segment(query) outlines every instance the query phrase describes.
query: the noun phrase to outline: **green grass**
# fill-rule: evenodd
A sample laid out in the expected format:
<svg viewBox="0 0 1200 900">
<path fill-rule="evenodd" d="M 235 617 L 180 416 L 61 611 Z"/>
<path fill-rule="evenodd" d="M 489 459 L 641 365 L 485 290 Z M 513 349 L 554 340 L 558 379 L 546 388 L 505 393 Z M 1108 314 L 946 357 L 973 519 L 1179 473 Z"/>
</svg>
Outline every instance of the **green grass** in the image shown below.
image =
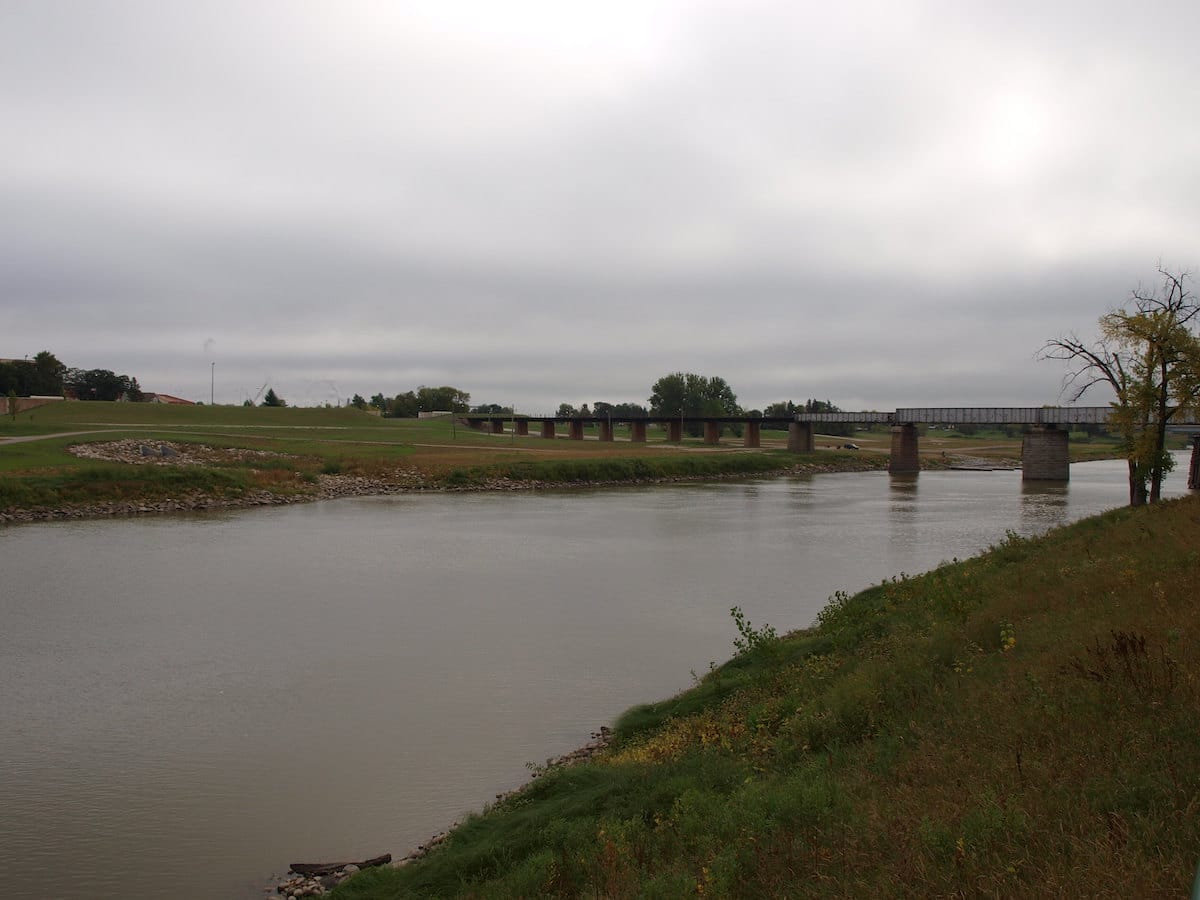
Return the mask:
<svg viewBox="0 0 1200 900">
<path fill-rule="evenodd" d="M 979 558 L 947 564 L 919 577 L 901 576 L 856 595 L 833 597 L 814 628 L 778 638 L 745 622 L 733 636 L 749 648 L 678 696 L 631 710 L 616 723 L 616 741 L 604 760 L 545 774 L 529 789 L 468 820 L 428 857 L 401 869 L 367 871 L 336 890 L 337 898 L 590 896 L 778 896 L 1185 896 L 1200 857 L 1200 611 L 1194 592 L 1200 573 L 1200 497 L 1149 508 L 1118 510 L 1032 540 L 1012 536 Z"/>
<path fill-rule="evenodd" d="M 48 435 L 36 441 L 0 444 L 0 472 L 6 476 L 0 494 L 0 511 L 135 499 L 157 500 L 184 489 L 226 498 L 257 489 L 288 495 L 313 491 L 317 475 L 353 475 L 411 483 L 414 476 L 427 486 L 473 487 L 495 479 L 575 485 L 650 480 L 659 478 L 749 475 L 786 468 L 803 460 L 777 451 L 760 451 L 707 453 L 699 440 L 670 445 L 652 433 L 650 443 L 544 440 L 540 436 L 490 435 L 444 419 L 384 419 L 354 409 L 188 406 L 94 402 L 55 403 L 0 421 L 0 437 Z M 107 476 L 84 475 L 100 464 L 68 454 L 69 445 L 122 439 L 268 451 L 276 455 L 209 461 L 207 475 L 196 466 L 181 466 L 168 478 L 158 467 L 107 463 Z M 823 452 L 821 463 L 857 467 L 860 457 Z"/>
<path fill-rule="evenodd" d="M 0 479 L 0 509 L 20 509 L 51 508 L 69 505 L 136 500 L 146 501 L 197 493 L 220 498 L 241 496 L 255 485 L 244 470 L 211 469 L 196 467 L 133 467 L 110 464 L 90 463 L 66 472 Z"/>
<path fill-rule="evenodd" d="M 451 470 L 446 482 L 453 486 L 477 485 L 496 478 L 519 482 L 543 481 L 559 484 L 579 484 L 639 481 L 683 477 L 714 477 L 726 475 L 748 475 L 780 470 L 801 460 L 795 455 L 772 452 L 747 454 L 679 454 L 651 457 L 597 457 L 586 459 L 572 459 L 526 460 Z"/>
</svg>

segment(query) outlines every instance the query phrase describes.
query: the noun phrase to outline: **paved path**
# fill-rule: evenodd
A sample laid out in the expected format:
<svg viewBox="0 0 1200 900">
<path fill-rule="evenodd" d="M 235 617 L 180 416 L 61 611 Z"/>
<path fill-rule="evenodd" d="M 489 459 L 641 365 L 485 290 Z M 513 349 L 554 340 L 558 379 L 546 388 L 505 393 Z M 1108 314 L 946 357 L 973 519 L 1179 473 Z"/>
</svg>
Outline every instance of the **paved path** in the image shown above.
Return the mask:
<svg viewBox="0 0 1200 900">
<path fill-rule="evenodd" d="M 106 433 L 109 429 L 67 432 L 35 435 L 31 435 L 11 437 L 4 437 L 0 438 L 0 445 L 20 443 L 65 437 L 92 434 Z"/>
</svg>

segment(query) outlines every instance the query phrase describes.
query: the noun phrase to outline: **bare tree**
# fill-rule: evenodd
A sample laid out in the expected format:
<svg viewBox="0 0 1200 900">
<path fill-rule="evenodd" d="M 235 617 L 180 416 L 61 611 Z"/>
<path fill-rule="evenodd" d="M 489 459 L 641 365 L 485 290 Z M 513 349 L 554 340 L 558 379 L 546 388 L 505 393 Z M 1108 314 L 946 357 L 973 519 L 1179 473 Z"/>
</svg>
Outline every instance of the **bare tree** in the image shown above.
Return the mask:
<svg viewBox="0 0 1200 900">
<path fill-rule="evenodd" d="M 1064 379 L 1063 393 L 1074 403 L 1095 385 L 1108 385 L 1116 396 L 1111 424 L 1123 440 L 1129 468 L 1130 505 L 1159 501 L 1163 477 L 1172 468 L 1172 459 L 1165 446 L 1167 428 L 1172 419 L 1195 410 L 1200 396 L 1200 343 L 1191 326 L 1200 313 L 1200 304 L 1188 288 L 1189 272 L 1173 273 L 1161 267 L 1162 284 L 1156 291 L 1133 290 L 1129 304 L 1099 318 L 1100 339 L 1090 345 L 1073 334 L 1046 342 L 1039 356 L 1069 362 L 1070 368 Z"/>
</svg>

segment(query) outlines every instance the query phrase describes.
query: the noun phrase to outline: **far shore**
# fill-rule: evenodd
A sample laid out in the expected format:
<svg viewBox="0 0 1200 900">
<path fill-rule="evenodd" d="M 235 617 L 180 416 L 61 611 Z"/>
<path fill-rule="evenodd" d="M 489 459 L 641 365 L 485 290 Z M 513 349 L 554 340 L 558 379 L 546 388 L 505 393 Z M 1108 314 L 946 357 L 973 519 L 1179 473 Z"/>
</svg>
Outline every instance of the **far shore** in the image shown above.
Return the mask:
<svg viewBox="0 0 1200 900">
<path fill-rule="evenodd" d="M 888 457 L 872 454 L 856 459 L 835 458 L 820 462 L 807 461 L 760 472 L 669 476 L 597 481 L 518 480 L 501 477 L 486 479 L 477 484 L 449 485 L 428 478 L 410 477 L 400 480 L 354 475 L 319 475 L 316 490 L 303 493 L 279 493 L 259 489 L 239 496 L 219 496 L 198 491 L 188 492 L 184 496 L 162 499 L 138 499 L 19 509 L 0 510 L 0 524 L 99 519 L 289 505 L 352 497 L 389 496 L 418 493 L 448 493 L 515 492 L 546 490 L 615 488 L 630 486 L 711 481 L 728 481 L 827 473 L 880 471 L 887 469 Z M 922 468 L 945 469 L 950 466 L 944 460 L 924 459 Z"/>
</svg>

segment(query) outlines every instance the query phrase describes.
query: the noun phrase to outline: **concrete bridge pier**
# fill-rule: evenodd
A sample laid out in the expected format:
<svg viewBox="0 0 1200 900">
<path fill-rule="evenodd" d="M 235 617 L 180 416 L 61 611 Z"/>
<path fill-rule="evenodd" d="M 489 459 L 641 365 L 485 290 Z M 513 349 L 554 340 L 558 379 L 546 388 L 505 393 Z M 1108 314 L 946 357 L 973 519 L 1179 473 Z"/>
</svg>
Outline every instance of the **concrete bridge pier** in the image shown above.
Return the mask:
<svg viewBox="0 0 1200 900">
<path fill-rule="evenodd" d="M 490 430 L 492 434 L 504 434 L 504 421 L 500 419 L 492 419 L 490 422 Z"/>
<path fill-rule="evenodd" d="M 515 433 L 519 436 L 527 436 L 529 433 L 529 421 L 526 419 L 515 419 Z"/>
<path fill-rule="evenodd" d="M 1025 435 L 1022 447 L 1022 481 L 1068 481 L 1070 476 L 1069 463 L 1069 439 L 1068 432 L 1051 425 L 1035 428 Z"/>
<path fill-rule="evenodd" d="M 760 423 L 755 421 L 750 421 L 745 423 L 744 428 L 744 446 L 747 448 L 757 448 L 761 446 Z"/>
<path fill-rule="evenodd" d="M 614 430 L 611 421 L 603 420 L 599 424 L 599 440 L 603 442 L 612 442 L 614 439 Z"/>
<path fill-rule="evenodd" d="M 720 439 L 721 427 L 720 423 L 708 421 L 704 422 L 704 442 L 707 444 L 718 444 Z"/>
<path fill-rule="evenodd" d="M 790 422 L 789 427 L 787 449 L 792 452 L 813 452 L 815 448 L 815 427 L 812 423 L 804 422 Z"/>
<path fill-rule="evenodd" d="M 908 474 L 919 473 L 920 469 L 918 432 L 916 426 L 910 423 L 893 426 L 891 430 L 891 453 L 889 461 L 889 474 Z"/>
<path fill-rule="evenodd" d="M 683 436 L 683 426 L 681 421 L 672 420 L 668 422 L 668 442 L 673 442 L 677 443 L 682 442 Z"/>
<path fill-rule="evenodd" d="M 572 420 L 569 424 L 569 438 L 572 440 L 584 440 L 584 423 L 580 420 Z"/>
<path fill-rule="evenodd" d="M 553 439 L 556 437 L 555 428 L 555 422 L 552 420 L 547 420 L 542 422 L 541 429 L 541 437 L 547 439 Z"/>
<path fill-rule="evenodd" d="M 1192 490 L 1200 490 L 1200 435 L 1193 436 L 1193 447 L 1190 464 L 1188 482 L 1188 488 Z"/>
<path fill-rule="evenodd" d="M 647 440 L 647 426 L 645 421 L 634 420 L 630 423 L 631 433 L 631 442 L 639 443 L 645 443 Z"/>
</svg>

